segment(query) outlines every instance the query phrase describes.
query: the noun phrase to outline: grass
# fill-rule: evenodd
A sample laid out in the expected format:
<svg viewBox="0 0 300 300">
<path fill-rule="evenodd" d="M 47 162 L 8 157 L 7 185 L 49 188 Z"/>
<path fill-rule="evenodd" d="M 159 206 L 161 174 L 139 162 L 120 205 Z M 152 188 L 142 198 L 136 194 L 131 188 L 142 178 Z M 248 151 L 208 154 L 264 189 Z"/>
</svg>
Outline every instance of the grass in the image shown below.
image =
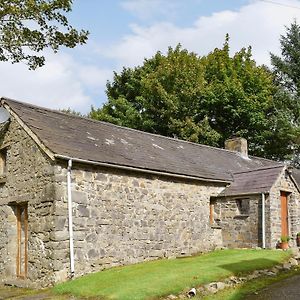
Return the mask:
<svg viewBox="0 0 300 300">
<path fill-rule="evenodd" d="M 62 300 L 67 300 L 68 298 L 64 296 L 53 296 L 50 291 L 44 290 L 37 290 L 22 288 L 13 287 L 0 285 L 0 299 L 20 299 L 18 300 L 25 299 L 41 299 Z"/>
<path fill-rule="evenodd" d="M 250 272 L 259 269 L 269 268 L 285 260 L 291 255 L 290 253 L 276 250 L 242 250 L 233 249 L 217 251 L 192 257 L 168 260 L 160 260 L 122 267 L 117 267 L 100 272 L 87 275 L 77 279 L 60 284 L 53 288 L 53 292 L 57 294 L 70 294 L 79 297 L 101 297 L 101 299 L 120 299 L 124 300 L 147 299 L 153 299 L 171 294 L 177 294 L 187 289 L 234 275 L 238 275 Z"/>
<path fill-rule="evenodd" d="M 248 295 L 253 294 L 272 284 L 292 276 L 300 274 L 300 269 L 296 269 L 288 272 L 281 273 L 273 277 L 267 276 L 260 277 L 256 279 L 252 280 L 241 285 L 236 287 L 223 290 L 215 294 L 206 296 L 205 297 L 201 296 L 197 296 L 193 299 L 209 300 L 239 300 L 243 299 Z"/>
</svg>

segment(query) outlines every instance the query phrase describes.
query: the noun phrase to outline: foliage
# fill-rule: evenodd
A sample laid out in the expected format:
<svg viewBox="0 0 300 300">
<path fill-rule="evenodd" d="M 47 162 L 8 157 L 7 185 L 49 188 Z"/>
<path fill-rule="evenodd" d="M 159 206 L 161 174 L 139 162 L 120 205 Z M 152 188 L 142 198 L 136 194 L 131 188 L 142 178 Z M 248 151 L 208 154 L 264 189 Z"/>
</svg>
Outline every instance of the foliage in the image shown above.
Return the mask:
<svg viewBox="0 0 300 300">
<path fill-rule="evenodd" d="M 175 49 L 169 48 L 166 55 L 158 52 L 151 58 L 145 60 L 143 65 L 135 68 L 124 68 L 120 74 L 115 73 L 113 81 L 107 83 L 108 102 L 100 109 L 92 108 L 90 117 L 124 126 L 209 145 L 223 147 L 225 140 L 234 134 L 248 138 L 250 153 L 273 158 L 280 157 L 281 153 L 277 153 L 277 148 L 272 148 L 274 128 L 286 126 L 286 120 L 284 116 L 278 119 L 275 115 L 273 96 L 276 91 L 271 72 L 264 67 L 258 66 L 252 58 L 251 48 L 241 50 L 231 57 L 229 51 L 229 40 L 228 35 L 222 49 L 217 49 L 202 58 L 184 49 L 179 44 Z M 279 138 L 288 138 L 283 128 L 278 135 Z"/>
<path fill-rule="evenodd" d="M 70 108 L 64 109 L 60 109 L 59 111 L 70 115 L 82 117 L 86 117 L 85 115 L 80 112 L 74 110 L 69 107 Z"/>
<path fill-rule="evenodd" d="M 272 156 L 272 153 L 264 153 L 269 140 L 271 123 L 270 122 L 270 117 L 273 113 L 272 103 L 274 90 L 271 73 L 264 67 L 258 67 L 252 58 L 251 47 L 247 49 L 243 48 L 232 57 L 229 54 L 228 37 L 225 43 L 223 49 L 216 49 L 206 57 L 202 58 L 205 63 L 205 79 L 207 83 L 205 93 L 205 100 L 199 105 L 206 110 L 209 117 L 212 128 L 218 132 L 222 137 L 218 144 L 219 148 L 223 146 L 225 140 L 235 134 L 243 137 L 247 139 L 249 144 L 249 149 L 252 154 L 263 156 Z"/>
<path fill-rule="evenodd" d="M 275 107 L 279 116 L 287 116 L 282 118 L 285 120 L 284 127 L 289 127 L 289 130 L 282 130 L 284 131 L 277 130 L 276 133 L 283 136 L 287 131 L 288 133 L 285 143 L 289 148 L 292 155 L 293 164 L 300 167 L 300 159 L 299 155 L 300 147 L 300 27 L 295 21 L 290 26 L 286 28 L 286 33 L 280 37 L 281 51 L 281 56 L 271 54 L 271 61 L 275 78 L 275 82 L 279 88 L 275 98 Z M 283 120 L 279 119 L 277 120 L 280 122 Z"/>
<path fill-rule="evenodd" d="M 285 235 L 281 236 L 280 240 L 282 243 L 286 243 L 289 242 L 290 238 L 289 236 L 283 236 Z"/>
<path fill-rule="evenodd" d="M 64 13 L 71 12 L 72 0 L 0 0 L 0 61 L 10 61 L 13 63 L 23 61 L 27 63 L 30 69 L 34 69 L 43 65 L 45 61 L 44 56 L 36 54 L 49 47 L 56 53 L 62 45 L 71 48 L 79 44 L 86 43 L 88 32 L 83 30 L 78 31 L 70 25 Z"/>
<path fill-rule="evenodd" d="M 210 143 L 215 144 L 219 138 L 219 134 L 212 129 L 205 115 L 197 116 L 198 104 L 202 97 L 204 83 L 203 70 L 203 66 L 196 55 L 185 50 L 181 50 L 180 45 L 174 49 L 169 48 L 167 56 L 162 55 L 159 51 L 152 59 L 146 60 L 143 66 L 132 69 L 128 69 L 124 68 L 120 75 L 115 72 L 114 81 L 107 84 L 107 93 L 110 101 L 100 110 L 92 110 L 91 117 L 121 125 L 139 129 L 168 136 L 178 137 L 197 142 L 200 140 L 206 140 Z"/>
<path fill-rule="evenodd" d="M 229 250 L 216 251 L 209 253 L 187 258 L 158 260 L 150 262 L 146 262 L 129 266 L 114 268 L 84 276 L 80 278 L 58 285 L 54 288 L 54 292 L 60 294 L 69 293 L 72 295 L 80 297 L 93 297 L 98 296 L 110 299 L 152 299 L 166 296 L 170 294 L 177 294 L 185 290 L 214 281 L 218 281 L 228 276 L 243 274 L 259 269 L 269 268 L 283 261 L 289 257 L 291 253 L 282 251 L 270 250 L 255 250 L 251 249 L 245 250 L 233 249 Z"/>
</svg>

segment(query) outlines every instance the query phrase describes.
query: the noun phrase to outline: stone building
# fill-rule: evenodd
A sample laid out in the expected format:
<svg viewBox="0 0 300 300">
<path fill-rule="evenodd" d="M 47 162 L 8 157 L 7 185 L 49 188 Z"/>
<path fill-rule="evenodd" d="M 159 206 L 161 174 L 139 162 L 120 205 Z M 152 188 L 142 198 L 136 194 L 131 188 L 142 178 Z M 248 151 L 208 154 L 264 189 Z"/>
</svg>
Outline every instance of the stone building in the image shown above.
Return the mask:
<svg viewBox="0 0 300 300">
<path fill-rule="evenodd" d="M 300 173 L 274 161 L 248 156 L 246 140 L 237 138 L 226 142 L 226 150 L 173 139 L 74 116 L 8 99 L 2 98 L 0 112 L 0 212 L 2 220 L 0 224 L 0 275 L 3 280 L 16 280 L 34 283 L 39 286 L 45 286 L 75 276 L 117 265 L 129 264 L 164 257 L 175 257 L 210 250 L 219 246 L 238 247 L 258 247 L 274 248 L 281 235 L 295 236 L 300 229 L 300 196 L 299 191 Z"/>
</svg>

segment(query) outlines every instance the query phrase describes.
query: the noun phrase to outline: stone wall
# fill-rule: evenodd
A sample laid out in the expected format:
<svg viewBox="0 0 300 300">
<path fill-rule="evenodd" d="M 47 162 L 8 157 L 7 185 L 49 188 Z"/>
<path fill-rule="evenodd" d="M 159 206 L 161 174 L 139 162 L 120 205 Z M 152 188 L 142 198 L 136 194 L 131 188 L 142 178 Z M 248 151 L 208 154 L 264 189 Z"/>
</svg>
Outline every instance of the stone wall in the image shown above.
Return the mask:
<svg viewBox="0 0 300 300">
<path fill-rule="evenodd" d="M 300 196 L 299 192 L 289 176 L 284 169 L 277 181 L 270 191 L 270 214 L 269 225 L 270 231 L 268 237 L 268 243 L 270 247 L 275 247 L 277 243 L 281 236 L 281 205 L 280 192 L 282 191 L 288 193 L 288 212 L 289 234 L 293 239 L 289 242 L 291 246 L 296 246 L 296 242 L 295 240 L 297 232 L 300 232 Z"/>
<path fill-rule="evenodd" d="M 210 213 L 210 200 L 218 195 L 224 188 L 223 184 L 201 182 L 192 180 L 180 180 L 165 176 L 147 175 L 143 173 L 91 166 L 74 164 L 72 172 L 72 187 L 74 228 L 75 276 L 109 267 L 165 257 L 172 257 L 210 250 L 217 246 L 238 247 L 250 247 L 261 246 L 261 195 L 238 198 L 219 198 L 215 205 L 214 217 L 218 226 L 211 226 L 209 217 Z M 16 121 L 12 120 L 8 126 L 0 129 L 0 148 L 7 147 L 7 169 L 4 176 L 0 175 L 0 212 L 2 219 L 0 223 L 0 279 L 16 278 L 17 227 L 16 220 L 16 207 L 22 203 L 28 204 L 28 279 L 38 285 L 45 285 L 67 279 L 69 275 L 70 265 L 67 193 L 67 161 L 61 161 L 54 164 L 20 126 Z M 299 193 L 289 177 L 283 172 L 266 199 L 266 225 L 267 247 L 274 247 L 281 234 L 280 191 L 289 192 L 289 222 L 290 234 L 294 237 L 300 230 L 300 200 Z"/>
<path fill-rule="evenodd" d="M 233 197 L 226 197 L 215 200 L 214 209 L 214 221 L 222 230 L 223 246 L 231 248 L 251 248 L 259 246 L 262 247 L 261 232 L 261 199 L 260 195 L 251 195 L 253 196 Z"/>
<path fill-rule="evenodd" d="M 214 209 L 214 215 L 215 225 L 219 225 L 222 231 L 223 245 L 232 248 L 236 247 L 241 248 L 247 247 L 248 248 L 262 246 L 262 235 L 261 194 L 242 197 L 223 197 L 215 200 Z M 281 204 L 280 195 L 281 191 L 288 193 L 288 212 L 289 234 L 292 239 L 289 246 L 296 246 L 295 240 L 297 232 L 300 232 L 300 196 L 299 192 L 287 173 L 285 169 L 280 175 L 278 179 L 272 188 L 269 194 L 265 195 L 265 214 L 266 248 L 275 248 L 281 236 Z M 245 204 L 243 208 L 243 203 Z"/>
<path fill-rule="evenodd" d="M 171 178 L 147 175 L 141 173 L 101 168 L 89 168 L 75 164 L 72 173 L 72 187 L 74 226 L 75 268 L 77 275 L 113 266 L 133 263 L 165 257 L 172 257 L 208 250 L 222 244 L 221 231 L 210 227 L 209 220 L 209 200 L 211 195 L 217 195 L 224 187 L 219 184 L 200 183 L 195 181 L 176 180 Z M 55 207 L 56 240 L 60 240 L 55 247 L 58 260 L 55 266 L 56 282 L 65 279 L 69 269 L 68 246 L 67 206 L 66 191 L 66 169 L 64 165 L 56 168 L 57 195 L 61 195 L 57 199 Z"/>
<path fill-rule="evenodd" d="M 0 228 L 0 278 L 7 280 L 16 278 L 17 235 L 17 228 L 16 207 L 21 203 L 28 204 L 28 279 L 33 282 L 39 285 L 43 285 L 47 283 L 52 275 L 52 261 L 51 236 L 53 220 L 52 216 L 54 195 L 55 191 L 53 184 L 53 175 L 54 169 L 49 160 L 15 120 L 12 120 L 9 125 L 1 128 L 0 137 L 0 148 L 6 147 L 7 161 L 7 166 L 5 174 L 0 176 L 0 213 L 1 217 Z"/>
</svg>

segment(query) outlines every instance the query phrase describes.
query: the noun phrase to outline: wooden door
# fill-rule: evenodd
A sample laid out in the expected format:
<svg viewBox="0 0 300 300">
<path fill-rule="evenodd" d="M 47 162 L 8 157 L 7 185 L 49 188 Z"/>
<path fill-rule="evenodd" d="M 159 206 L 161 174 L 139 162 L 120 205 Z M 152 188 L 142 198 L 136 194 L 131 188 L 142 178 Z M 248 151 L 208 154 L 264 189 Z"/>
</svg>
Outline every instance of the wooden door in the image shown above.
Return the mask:
<svg viewBox="0 0 300 300">
<path fill-rule="evenodd" d="M 28 248 L 27 250 L 28 238 L 28 211 L 27 204 L 25 205 L 20 205 L 16 206 L 17 226 L 17 246 L 16 269 L 16 273 L 17 277 L 22 278 L 26 278 L 27 276 L 27 263 L 28 259 L 27 255 Z"/>
<path fill-rule="evenodd" d="M 283 236 L 287 236 L 289 235 L 288 220 L 288 202 L 287 193 L 283 192 L 281 192 L 281 235 Z"/>
</svg>

